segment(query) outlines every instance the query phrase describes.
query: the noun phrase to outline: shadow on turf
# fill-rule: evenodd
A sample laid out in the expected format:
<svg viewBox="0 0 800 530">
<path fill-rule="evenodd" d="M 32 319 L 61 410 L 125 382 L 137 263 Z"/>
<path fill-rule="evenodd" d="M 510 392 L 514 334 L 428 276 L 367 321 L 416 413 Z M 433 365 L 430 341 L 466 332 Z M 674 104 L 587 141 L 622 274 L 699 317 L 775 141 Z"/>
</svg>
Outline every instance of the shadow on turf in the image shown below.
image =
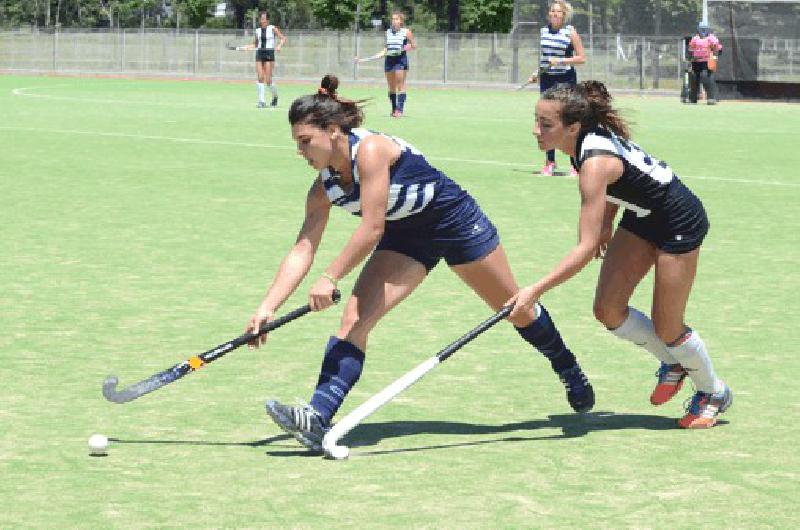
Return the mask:
<svg viewBox="0 0 800 530">
<path fill-rule="evenodd" d="M 473 446 L 498 443 L 569 439 L 584 436 L 591 432 L 613 430 L 633 429 L 638 430 L 673 430 L 678 429 L 676 418 L 644 414 L 618 414 L 606 411 L 600 411 L 583 414 L 567 414 L 549 415 L 547 420 L 536 420 L 498 425 L 489 425 L 444 421 L 398 421 L 364 424 L 358 426 L 344 438 L 344 443 L 352 448 L 358 448 L 376 445 L 383 439 L 422 434 L 443 435 L 488 435 L 504 433 L 518 433 L 514 435 L 484 440 L 431 445 L 398 449 L 358 452 L 357 457 Z M 304 449 L 289 451 L 267 451 L 268 455 L 278 457 L 305 456 L 312 454 Z M 525 436 L 519 431 L 532 431 L 541 429 L 560 429 L 562 433 L 540 436 Z M 718 425 L 728 424 L 726 420 L 719 420 Z"/>
<path fill-rule="evenodd" d="M 551 178 L 541 174 L 538 169 L 526 169 L 512 168 L 511 171 L 521 173 L 532 176 L 540 178 Z M 570 179 L 576 179 L 570 175 L 568 170 L 564 170 L 556 169 L 551 177 L 567 177 Z"/>
<path fill-rule="evenodd" d="M 288 434 L 281 434 L 264 439 L 247 442 L 221 442 L 198 440 L 169 440 L 147 439 L 125 439 L 109 437 L 109 442 L 123 444 L 162 444 L 185 445 L 212 446 L 240 446 L 259 447 L 287 440 L 293 440 L 292 436 Z"/>
<path fill-rule="evenodd" d="M 493 439 L 386 450 L 359 452 L 357 457 L 473 446 L 497 443 L 566 439 L 580 437 L 595 431 L 632 429 L 645 430 L 672 430 L 678 428 L 676 418 L 642 414 L 616 414 L 612 412 L 599 411 L 585 414 L 569 414 L 549 415 L 547 420 L 536 420 L 498 425 L 489 425 L 444 421 L 398 421 L 364 424 L 358 426 L 345 437 L 345 442 L 351 449 L 376 445 L 383 439 L 422 434 L 443 435 L 486 435 L 543 429 L 561 429 L 561 433 L 542 436 L 509 436 Z M 210 446 L 235 446 L 260 447 L 292 440 L 290 445 L 280 445 L 290 450 L 266 451 L 268 455 L 278 457 L 308 457 L 319 456 L 302 448 L 298 448 L 291 435 L 281 434 L 260 440 L 245 442 L 221 442 L 198 440 L 169 440 L 109 438 L 110 442 L 122 444 L 164 444 Z M 725 420 L 719 420 L 717 425 L 722 426 L 729 423 Z"/>
<path fill-rule="evenodd" d="M 677 428 L 676 419 L 660 416 L 641 414 L 616 414 L 612 412 L 599 411 L 585 414 L 567 414 L 549 415 L 547 420 L 534 420 L 493 426 L 487 425 L 451 422 L 417 421 L 403 421 L 368 424 L 357 427 L 350 435 L 354 440 L 350 446 L 354 448 L 374 445 L 386 438 L 419 434 L 456 434 L 473 435 L 506 433 L 544 429 L 560 429 L 562 433 L 539 436 L 527 436 L 517 435 L 485 440 L 424 446 L 400 449 L 360 452 L 358 456 L 366 456 L 480 445 L 496 443 L 567 439 L 580 437 L 595 431 L 631 429 L 650 430 L 672 430 Z"/>
</svg>

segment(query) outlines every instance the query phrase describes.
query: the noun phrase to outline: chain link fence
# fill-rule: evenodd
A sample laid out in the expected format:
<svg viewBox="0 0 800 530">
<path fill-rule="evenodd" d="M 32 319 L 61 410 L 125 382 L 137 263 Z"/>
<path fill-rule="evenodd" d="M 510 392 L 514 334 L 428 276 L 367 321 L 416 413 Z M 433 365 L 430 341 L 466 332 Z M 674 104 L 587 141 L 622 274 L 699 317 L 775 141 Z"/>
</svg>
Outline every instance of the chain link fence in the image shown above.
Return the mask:
<svg viewBox="0 0 800 530">
<path fill-rule="evenodd" d="M 226 48 L 227 43 L 248 43 L 252 37 L 248 32 L 216 31 L 183 31 L 152 29 L 42 31 L 27 29 L 0 32 L 0 70 L 14 72 L 47 72 L 77 74 L 104 74 L 251 79 L 254 75 L 252 52 L 231 51 Z M 410 53 L 411 66 L 407 80 L 413 84 L 511 86 L 525 80 L 536 67 L 539 43 L 536 35 L 518 36 L 502 34 L 422 33 L 417 35 L 418 50 Z M 579 79 L 599 79 L 612 88 L 678 90 L 685 62 L 683 36 L 583 35 L 588 62 L 578 67 Z M 277 79 L 316 80 L 326 73 L 335 73 L 342 79 L 382 82 L 384 75 L 381 60 L 355 65 L 354 56 L 370 56 L 383 48 L 383 34 L 368 32 L 301 31 L 289 33 L 287 44 L 278 55 L 274 74 Z M 761 41 L 758 79 L 785 82 L 800 80 L 800 40 L 774 38 Z"/>
</svg>

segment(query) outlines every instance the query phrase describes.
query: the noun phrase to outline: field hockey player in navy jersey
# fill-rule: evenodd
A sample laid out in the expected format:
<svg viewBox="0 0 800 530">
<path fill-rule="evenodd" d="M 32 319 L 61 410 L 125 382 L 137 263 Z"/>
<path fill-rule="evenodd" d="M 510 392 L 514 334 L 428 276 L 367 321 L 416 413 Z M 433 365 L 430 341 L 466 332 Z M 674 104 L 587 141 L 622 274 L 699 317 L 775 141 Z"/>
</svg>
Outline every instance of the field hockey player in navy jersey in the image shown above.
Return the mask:
<svg viewBox="0 0 800 530">
<path fill-rule="evenodd" d="M 283 260 L 261 304 L 246 325 L 249 331 L 272 319 L 277 310 L 298 287 L 310 269 L 334 205 L 361 218 L 345 246 L 313 284 L 308 295 L 312 310 L 321 311 L 333 304 L 332 295 L 339 281 L 365 261 L 345 307 L 339 331 L 327 342 L 317 383 L 308 406 L 288 406 L 272 399 L 266 403 L 267 412 L 276 423 L 306 447 L 317 452 L 321 450 L 321 441 L 339 407 L 362 373 L 369 333 L 382 317 L 414 291 L 441 259 L 494 310 L 498 310 L 518 289 L 496 230 L 472 197 L 447 176 L 428 164 L 423 154 L 402 139 L 359 128 L 364 118 L 360 103 L 343 99 L 336 94 L 338 79 L 325 75 L 318 93 L 297 98 L 290 108 L 289 119 L 299 154 L 318 172 L 306 198 L 305 218 L 295 244 Z M 592 388 L 543 306 L 532 303 L 510 319 L 523 339 L 543 353 L 567 389 L 567 398 L 574 411 L 588 411 L 595 403 Z M 414 341 L 409 340 L 409 352 L 413 351 Z M 263 344 L 264 337 L 251 345 Z"/>
</svg>

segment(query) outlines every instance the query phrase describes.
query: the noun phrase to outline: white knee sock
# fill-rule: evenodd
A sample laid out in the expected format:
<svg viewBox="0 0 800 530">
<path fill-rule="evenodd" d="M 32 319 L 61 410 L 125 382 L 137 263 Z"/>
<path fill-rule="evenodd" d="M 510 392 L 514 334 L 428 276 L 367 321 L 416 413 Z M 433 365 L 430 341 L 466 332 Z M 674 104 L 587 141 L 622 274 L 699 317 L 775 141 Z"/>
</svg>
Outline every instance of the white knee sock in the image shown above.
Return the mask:
<svg viewBox="0 0 800 530">
<path fill-rule="evenodd" d="M 258 101 L 263 103 L 264 101 L 265 87 L 264 83 L 258 82 L 257 85 Z"/>
<path fill-rule="evenodd" d="M 683 366 L 694 383 L 697 390 L 708 393 L 717 393 L 723 391 L 724 387 L 723 383 L 716 375 L 713 368 L 712 363 L 704 343 L 696 331 L 691 331 L 689 336 L 686 341 L 677 346 L 671 347 L 667 346 L 667 351 Z"/>
<path fill-rule="evenodd" d="M 268 85 L 269 87 L 273 98 L 277 98 L 278 97 L 278 93 L 276 85 L 274 83 Z"/>
<path fill-rule="evenodd" d="M 610 331 L 615 335 L 623 339 L 630 341 L 639 346 L 644 348 L 652 354 L 660 361 L 671 365 L 679 362 L 669 353 L 665 344 L 655 333 L 652 321 L 645 315 L 633 307 L 629 307 L 627 319 L 617 328 Z"/>
</svg>

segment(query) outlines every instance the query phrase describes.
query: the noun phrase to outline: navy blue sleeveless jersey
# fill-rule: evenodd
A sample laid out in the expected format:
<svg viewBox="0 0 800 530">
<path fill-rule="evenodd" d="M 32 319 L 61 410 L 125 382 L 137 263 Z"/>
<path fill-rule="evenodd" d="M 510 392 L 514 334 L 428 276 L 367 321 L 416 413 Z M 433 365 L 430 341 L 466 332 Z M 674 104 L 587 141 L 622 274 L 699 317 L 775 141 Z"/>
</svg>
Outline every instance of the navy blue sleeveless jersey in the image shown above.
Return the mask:
<svg viewBox="0 0 800 530">
<path fill-rule="evenodd" d="M 701 202 L 681 181 L 667 164 L 649 155 L 636 144 L 617 136 L 612 132 L 600 127 L 580 133 L 576 148 L 576 157 L 572 158 L 573 165 L 579 170 L 585 161 L 594 156 L 613 156 L 623 163 L 623 172 L 617 181 L 607 186 L 606 193 L 607 200 L 626 209 L 620 226 L 653 243 L 659 248 L 669 253 L 685 253 L 699 247 L 709 228 L 708 220 Z"/>
<path fill-rule="evenodd" d="M 442 256 L 451 265 L 470 262 L 485 256 L 500 243 L 496 229 L 483 213 L 473 198 L 451 179 L 429 164 L 422 153 L 400 138 L 359 128 L 348 132 L 353 180 L 348 190 L 342 187 L 337 173 L 330 167 L 320 172 L 320 179 L 330 202 L 357 216 L 361 216 L 360 177 L 357 165 L 358 150 L 361 141 L 371 135 L 380 134 L 400 146 L 401 156 L 389 167 L 389 193 L 386 210 L 386 224 L 383 237 L 377 248 L 396 251 L 418 260 L 430 271 Z"/>
</svg>

